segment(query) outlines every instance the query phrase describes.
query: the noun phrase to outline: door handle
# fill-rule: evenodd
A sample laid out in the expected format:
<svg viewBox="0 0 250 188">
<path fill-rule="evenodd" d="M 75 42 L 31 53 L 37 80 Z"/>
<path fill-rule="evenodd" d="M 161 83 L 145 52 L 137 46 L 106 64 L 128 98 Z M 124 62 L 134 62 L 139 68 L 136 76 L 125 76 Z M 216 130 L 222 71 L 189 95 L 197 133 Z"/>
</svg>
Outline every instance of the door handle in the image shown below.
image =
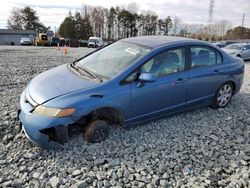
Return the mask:
<svg viewBox="0 0 250 188">
<path fill-rule="evenodd" d="M 178 82 L 184 81 L 184 79 L 180 77 L 180 78 L 177 79 L 177 83 Z"/>
<path fill-rule="evenodd" d="M 216 73 L 218 73 L 220 71 L 217 69 L 213 71 Z"/>
<path fill-rule="evenodd" d="M 187 80 L 180 77 L 175 81 L 173 82 L 174 86 L 176 84 L 180 84 L 186 81 Z"/>
</svg>

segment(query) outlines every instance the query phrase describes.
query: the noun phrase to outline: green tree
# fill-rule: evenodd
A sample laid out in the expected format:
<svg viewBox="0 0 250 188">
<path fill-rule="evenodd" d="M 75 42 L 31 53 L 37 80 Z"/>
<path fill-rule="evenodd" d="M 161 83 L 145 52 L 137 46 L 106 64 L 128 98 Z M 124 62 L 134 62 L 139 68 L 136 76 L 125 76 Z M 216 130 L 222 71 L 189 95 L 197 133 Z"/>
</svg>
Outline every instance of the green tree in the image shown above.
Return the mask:
<svg viewBox="0 0 250 188">
<path fill-rule="evenodd" d="M 169 31 L 173 26 L 172 20 L 170 16 L 169 16 L 163 20 L 164 30 L 164 35 L 168 35 L 169 33 Z"/>
<path fill-rule="evenodd" d="M 100 7 L 95 7 L 92 12 L 91 14 L 91 18 L 93 22 L 92 24 L 93 26 L 93 31 L 95 36 L 102 37 L 104 28 L 104 9 Z"/>
<path fill-rule="evenodd" d="M 89 37 L 93 35 L 93 31 L 92 29 L 89 15 L 87 13 L 83 18 L 82 15 L 77 11 L 73 17 L 70 11 L 68 15 L 61 24 L 59 28 L 59 32 L 60 36 L 67 38 L 74 38 L 87 40 Z"/>
<path fill-rule="evenodd" d="M 30 30 L 39 31 L 39 32 L 48 30 L 50 28 L 46 28 L 41 22 L 40 24 L 39 17 L 37 15 L 36 11 L 31 8 L 32 7 L 27 6 L 25 7 L 20 10 L 22 15 L 23 29 Z"/>
<path fill-rule="evenodd" d="M 90 37 L 93 36 L 93 28 L 92 28 L 89 15 L 85 15 L 87 16 L 83 18 L 81 26 L 81 34 L 82 32 L 81 38 L 85 40 L 86 40 Z"/>
<path fill-rule="evenodd" d="M 61 24 L 59 28 L 59 33 L 62 37 L 69 38 L 75 38 L 75 32 L 76 34 L 75 27 L 75 22 L 74 18 L 71 13 L 70 11 L 68 15 Z"/>
<path fill-rule="evenodd" d="M 136 13 L 134 13 L 134 14 L 124 9 L 119 12 L 118 17 L 119 23 L 123 24 L 122 25 L 122 36 L 123 38 L 126 37 L 136 36 L 138 29 L 136 27 L 136 21 L 137 17 L 138 17 Z"/>
<path fill-rule="evenodd" d="M 108 38 L 109 42 L 111 40 L 113 40 L 114 36 L 114 25 L 116 14 L 115 8 L 113 7 L 111 7 L 108 13 L 107 21 L 108 33 Z"/>
<path fill-rule="evenodd" d="M 76 11 L 74 19 L 75 23 L 74 22 L 75 36 L 77 38 L 82 38 L 83 29 L 82 24 L 83 26 L 83 20 L 80 13 L 77 11 Z"/>
<path fill-rule="evenodd" d="M 156 15 L 146 14 L 144 18 L 145 18 L 145 28 L 144 28 L 146 32 L 146 35 L 155 35 L 156 33 L 157 22 L 157 18 L 158 16 Z"/>
</svg>

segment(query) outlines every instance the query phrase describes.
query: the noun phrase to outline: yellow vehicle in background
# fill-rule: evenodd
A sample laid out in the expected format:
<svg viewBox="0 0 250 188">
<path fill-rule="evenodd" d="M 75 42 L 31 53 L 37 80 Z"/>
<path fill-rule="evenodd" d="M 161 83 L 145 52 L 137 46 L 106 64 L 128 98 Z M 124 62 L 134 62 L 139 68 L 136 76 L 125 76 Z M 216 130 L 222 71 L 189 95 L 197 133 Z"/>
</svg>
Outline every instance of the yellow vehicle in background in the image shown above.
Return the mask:
<svg viewBox="0 0 250 188">
<path fill-rule="evenodd" d="M 38 33 L 34 40 L 34 45 L 37 46 L 49 46 L 49 42 L 48 37 L 46 33 Z"/>
</svg>

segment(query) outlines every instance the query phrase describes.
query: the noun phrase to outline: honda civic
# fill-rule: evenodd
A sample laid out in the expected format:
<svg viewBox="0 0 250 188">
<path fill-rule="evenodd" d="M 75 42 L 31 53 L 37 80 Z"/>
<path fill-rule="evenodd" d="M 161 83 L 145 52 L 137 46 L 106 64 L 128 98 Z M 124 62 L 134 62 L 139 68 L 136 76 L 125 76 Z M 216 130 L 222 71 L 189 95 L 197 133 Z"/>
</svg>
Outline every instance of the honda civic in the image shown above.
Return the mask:
<svg viewBox="0 0 250 188">
<path fill-rule="evenodd" d="M 73 62 L 62 65 L 42 73 L 31 80 L 21 95 L 19 117 L 24 132 L 29 139 L 40 147 L 52 149 L 61 148 L 68 138 L 69 131 L 77 127 L 84 133 L 84 137 L 90 142 L 100 142 L 108 137 L 111 125 L 125 126 L 143 123 L 175 113 L 203 106 L 210 106 L 216 109 L 226 107 L 234 95 L 240 90 L 243 80 L 244 64 L 241 59 L 232 57 L 219 48 L 209 43 L 193 39 L 165 36 L 142 36 L 123 39 L 93 52 Z"/>
</svg>

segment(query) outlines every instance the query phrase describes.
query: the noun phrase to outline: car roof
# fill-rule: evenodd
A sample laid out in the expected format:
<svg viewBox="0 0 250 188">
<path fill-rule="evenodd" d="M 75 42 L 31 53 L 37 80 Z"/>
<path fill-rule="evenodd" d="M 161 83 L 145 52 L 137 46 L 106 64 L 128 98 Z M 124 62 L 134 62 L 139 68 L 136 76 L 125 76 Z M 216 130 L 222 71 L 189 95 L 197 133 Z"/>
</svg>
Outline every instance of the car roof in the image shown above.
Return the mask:
<svg viewBox="0 0 250 188">
<path fill-rule="evenodd" d="M 152 48 L 156 48 L 161 46 L 164 45 L 176 42 L 191 42 L 191 41 L 195 42 L 199 41 L 199 40 L 187 38 L 182 37 L 168 36 L 142 36 L 140 37 L 133 37 L 120 40 L 122 41 L 132 43 L 148 47 Z"/>
</svg>

